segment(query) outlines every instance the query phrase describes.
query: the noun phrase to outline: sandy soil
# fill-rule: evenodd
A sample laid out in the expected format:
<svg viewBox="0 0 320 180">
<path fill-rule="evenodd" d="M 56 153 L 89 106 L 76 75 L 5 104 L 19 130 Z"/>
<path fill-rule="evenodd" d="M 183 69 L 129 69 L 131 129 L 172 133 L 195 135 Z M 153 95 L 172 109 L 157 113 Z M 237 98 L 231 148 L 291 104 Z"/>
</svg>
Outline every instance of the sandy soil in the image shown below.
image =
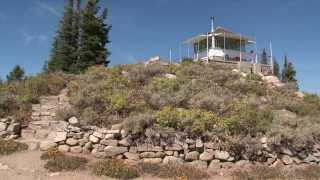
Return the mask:
<svg viewBox="0 0 320 180">
<path fill-rule="evenodd" d="M 65 172 L 53 173 L 48 171 L 43 167 L 45 162 L 40 159 L 41 152 L 35 151 L 28 151 L 26 152 L 22 152 L 7 156 L 0 156 L 0 180 L 81 180 L 102 180 L 111 179 L 113 178 L 102 177 L 98 177 L 91 174 L 88 170 L 84 170 L 72 172 Z M 157 178 L 151 177 L 141 177 L 136 180 L 146 180 L 150 179 L 155 180 L 162 180 Z M 227 180 L 230 178 L 218 177 L 214 177 L 210 179 L 219 180 Z"/>
</svg>

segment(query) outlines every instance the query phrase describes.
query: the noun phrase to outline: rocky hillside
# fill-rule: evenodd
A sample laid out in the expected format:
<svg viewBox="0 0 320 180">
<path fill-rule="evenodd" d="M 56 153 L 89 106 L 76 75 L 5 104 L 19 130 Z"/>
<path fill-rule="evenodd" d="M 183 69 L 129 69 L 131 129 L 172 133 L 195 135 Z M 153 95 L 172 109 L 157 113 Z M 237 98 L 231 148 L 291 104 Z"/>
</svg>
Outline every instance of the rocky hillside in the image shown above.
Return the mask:
<svg viewBox="0 0 320 180">
<path fill-rule="evenodd" d="M 283 84 L 275 77 L 242 73 L 227 66 L 216 64 L 203 64 L 187 62 L 179 65 L 140 64 L 116 66 L 111 68 L 99 67 L 92 67 L 85 73 L 80 75 L 50 74 L 43 74 L 18 83 L 1 86 L 1 92 L 0 113 L 2 117 L 12 116 L 3 120 L 1 125 L 4 137 L 17 138 L 20 134 L 25 141 L 40 142 L 40 148 L 44 150 L 55 147 L 62 151 L 77 153 L 90 153 L 97 157 L 115 157 L 132 161 L 142 161 L 154 163 L 171 161 L 180 162 L 189 162 L 201 168 L 211 167 L 214 169 L 220 167 L 226 168 L 236 165 L 244 166 L 251 162 L 264 163 L 271 166 L 278 163 L 289 164 L 300 164 L 306 162 L 311 164 L 320 162 L 319 131 L 320 100 L 318 96 L 299 92 L 294 84 Z M 62 88 L 67 88 L 55 97 Z M 33 144 L 35 150 L 37 145 Z"/>
</svg>

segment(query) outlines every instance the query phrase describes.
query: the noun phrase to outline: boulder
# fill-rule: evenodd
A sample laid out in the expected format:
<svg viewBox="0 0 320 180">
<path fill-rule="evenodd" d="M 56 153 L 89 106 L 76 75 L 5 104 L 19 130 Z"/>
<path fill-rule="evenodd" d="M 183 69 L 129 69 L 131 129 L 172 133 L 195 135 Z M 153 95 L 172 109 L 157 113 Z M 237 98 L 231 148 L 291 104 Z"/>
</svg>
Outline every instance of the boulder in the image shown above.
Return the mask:
<svg viewBox="0 0 320 180">
<path fill-rule="evenodd" d="M 220 160 L 227 161 L 229 159 L 230 155 L 228 152 L 224 151 L 220 151 L 216 150 L 215 152 L 214 150 L 214 154 L 215 158 Z"/>
<path fill-rule="evenodd" d="M 215 143 L 209 142 L 208 143 L 204 143 L 204 147 L 207 149 L 214 149 L 214 150 L 218 149 L 218 147 Z"/>
<path fill-rule="evenodd" d="M 109 140 L 114 138 L 114 134 L 106 134 L 105 138 L 103 139 Z"/>
<path fill-rule="evenodd" d="M 201 139 L 197 139 L 196 142 L 196 148 L 202 148 L 204 145 Z"/>
<path fill-rule="evenodd" d="M 312 155 L 309 155 L 305 160 L 304 158 L 304 162 L 309 163 L 315 162 L 316 163 L 320 162 L 320 159 Z"/>
<path fill-rule="evenodd" d="M 96 150 L 97 149 L 93 149 L 91 153 L 94 157 L 99 158 L 106 158 L 107 156 L 105 152 L 101 152 Z"/>
<path fill-rule="evenodd" d="M 282 154 L 290 156 L 293 156 L 294 154 L 290 149 L 285 147 L 281 147 L 280 150 Z"/>
<path fill-rule="evenodd" d="M 125 139 L 123 139 L 118 142 L 120 146 L 122 146 L 129 147 L 131 143 L 130 142 L 126 137 Z"/>
<path fill-rule="evenodd" d="M 140 160 L 139 154 L 136 153 L 126 152 L 125 151 L 124 156 L 128 159 L 136 161 Z"/>
<path fill-rule="evenodd" d="M 211 161 L 214 157 L 214 155 L 213 151 L 209 152 L 210 151 L 205 151 L 201 154 L 200 155 L 200 160 L 205 161 Z"/>
<path fill-rule="evenodd" d="M 13 123 L 9 125 L 7 129 L 8 132 L 15 134 L 20 134 L 21 128 L 21 124 L 19 123 Z"/>
<path fill-rule="evenodd" d="M 288 165 L 292 164 L 293 163 L 293 159 L 289 156 L 288 155 L 284 155 L 281 159 L 283 163 L 283 164 Z"/>
<path fill-rule="evenodd" d="M 0 131 L 6 131 L 7 127 L 8 127 L 7 123 L 1 122 L 0 123 Z"/>
<path fill-rule="evenodd" d="M 195 144 L 195 141 L 192 139 L 187 138 L 185 141 L 185 143 L 190 144 L 188 145 L 192 144 Z"/>
<path fill-rule="evenodd" d="M 96 131 L 92 134 L 92 135 L 100 139 L 103 139 L 104 137 L 103 133 Z"/>
<path fill-rule="evenodd" d="M 176 79 L 178 77 L 176 75 L 167 73 L 166 75 L 165 73 L 165 77 L 169 79 Z"/>
<path fill-rule="evenodd" d="M 78 140 L 77 140 L 73 138 L 69 138 L 66 140 L 66 144 L 72 146 L 76 146 L 78 144 Z"/>
<path fill-rule="evenodd" d="M 207 169 L 208 166 L 206 161 L 196 160 L 197 161 L 188 162 L 187 165 L 189 165 L 198 169 L 204 170 Z"/>
<path fill-rule="evenodd" d="M 212 172 L 216 173 L 217 171 L 217 170 L 221 169 L 222 165 L 221 166 L 220 160 L 215 159 L 211 161 L 208 167 L 208 171 L 211 172 Z"/>
<path fill-rule="evenodd" d="M 142 158 L 161 158 L 165 156 L 166 155 L 162 152 L 144 152 L 139 155 L 141 159 Z"/>
<path fill-rule="evenodd" d="M 57 145 L 55 142 L 49 141 L 43 141 L 41 142 L 40 143 L 40 150 L 45 151 L 58 146 Z"/>
<path fill-rule="evenodd" d="M 75 147 L 71 147 L 70 150 L 71 153 L 82 153 L 83 150 L 81 146 L 73 146 Z"/>
<path fill-rule="evenodd" d="M 126 152 L 128 152 L 128 148 L 126 147 L 109 146 L 108 146 L 104 148 L 104 152 L 105 152 L 107 157 L 113 157 L 117 155 L 122 154 Z"/>
<path fill-rule="evenodd" d="M 65 141 L 67 137 L 67 133 L 65 132 L 56 132 L 56 137 L 55 135 L 54 142 L 58 143 L 57 142 Z"/>
<path fill-rule="evenodd" d="M 48 139 L 46 138 L 50 139 L 54 139 L 55 135 L 55 132 L 51 132 L 51 134 L 50 131 L 46 129 L 38 129 L 37 131 L 36 129 L 35 135 L 34 135 L 36 139 Z M 48 137 L 49 135 L 50 133 L 52 136 Z"/>
<path fill-rule="evenodd" d="M 115 129 L 117 130 L 108 130 L 104 133 L 109 134 L 120 134 L 120 129 Z"/>
<path fill-rule="evenodd" d="M 99 138 L 95 137 L 97 136 L 90 135 L 89 138 L 89 140 L 93 143 L 98 143 L 99 142 Z"/>
<path fill-rule="evenodd" d="M 79 121 L 76 117 L 72 117 L 68 119 L 68 122 L 73 126 L 79 126 Z"/>
<path fill-rule="evenodd" d="M 191 161 L 198 160 L 199 156 L 199 152 L 196 151 L 192 151 L 192 152 L 187 153 L 185 157 L 186 162 L 187 161 Z"/>
<path fill-rule="evenodd" d="M 60 145 L 59 147 L 58 145 L 58 150 L 61 152 L 69 152 L 70 151 L 70 147 L 67 145 Z"/>
<path fill-rule="evenodd" d="M 179 164 L 183 164 L 184 161 L 180 158 L 172 156 L 167 156 L 163 159 L 163 163 L 167 164 L 170 163 Z"/>
<path fill-rule="evenodd" d="M 145 158 L 141 160 L 145 163 L 156 164 L 160 164 L 162 161 L 162 159 L 160 158 Z"/>
<path fill-rule="evenodd" d="M 183 149 L 184 148 L 180 145 L 176 144 L 171 144 L 173 145 L 169 145 L 164 148 L 168 151 L 182 151 Z"/>
<path fill-rule="evenodd" d="M 104 139 L 100 141 L 100 144 L 107 146 L 117 146 L 118 145 L 118 141 L 116 140 L 108 140 Z"/>
<path fill-rule="evenodd" d="M 137 151 L 140 152 L 162 152 L 163 150 L 163 148 L 159 146 L 155 146 L 151 144 L 144 144 L 137 146 Z"/>
</svg>

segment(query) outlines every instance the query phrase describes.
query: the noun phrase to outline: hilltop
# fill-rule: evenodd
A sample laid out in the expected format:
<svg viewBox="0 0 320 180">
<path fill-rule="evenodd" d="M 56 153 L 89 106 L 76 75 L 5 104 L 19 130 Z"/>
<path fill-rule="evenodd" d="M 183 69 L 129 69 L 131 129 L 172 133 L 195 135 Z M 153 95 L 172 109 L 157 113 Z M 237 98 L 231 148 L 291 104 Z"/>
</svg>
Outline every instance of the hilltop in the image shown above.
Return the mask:
<svg viewBox="0 0 320 180">
<path fill-rule="evenodd" d="M 118 139 L 116 134 L 112 135 L 122 147 L 118 147 L 117 151 L 126 152 L 123 148 L 127 146 L 138 146 L 146 143 L 165 148 L 169 148 L 185 142 L 190 143 L 187 149 L 179 148 L 172 151 L 186 161 L 194 160 L 193 164 L 197 167 L 212 167 L 213 160 L 203 161 L 204 155 L 198 152 L 218 158 L 222 163 L 221 167 L 227 167 L 225 163 L 247 160 L 274 166 L 280 160 L 286 165 L 298 164 L 302 162 L 315 163 L 320 161 L 316 155 L 318 144 L 319 132 L 320 98 L 316 95 L 299 92 L 295 84 L 283 83 L 273 76 L 265 76 L 240 72 L 227 66 L 214 63 L 207 64 L 185 61 L 180 64 L 144 64 L 122 65 L 108 68 L 101 66 L 94 66 L 88 69 L 85 73 L 76 75 L 60 73 L 45 73 L 19 81 L 1 85 L 0 92 L 0 116 L 4 118 L 9 117 L 22 124 L 22 137 L 25 133 L 23 127 L 44 124 L 45 120 L 36 118 L 53 114 L 53 121 L 69 122 L 67 138 L 78 139 L 77 133 L 71 134 L 73 123 L 82 128 L 94 145 L 89 151 L 95 156 L 102 156 L 95 143 L 99 142 L 100 137 L 99 133 L 110 132 L 105 130 L 120 127 L 126 134 Z M 86 147 L 70 145 L 70 141 L 62 137 L 59 148 L 64 151 L 79 152 L 86 151 Z M 61 99 L 61 95 L 57 96 L 58 100 L 56 112 L 42 112 L 42 108 L 50 108 L 51 104 L 43 105 L 44 100 L 50 102 L 62 89 L 65 94 L 66 98 Z M 1 136 L 9 138 L 18 138 L 21 134 L 11 135 L 6 130 Z M 101 150 L 108 155 L 110 144 Z M 148 157 L 146 159 L 155 162 L 163 160 Z M 44 145 L 54 147 L 59 144 L 53 143 Z M 176 155 L 167 154 L 166 157 L 172 157 Z M 36 104 L 40 102 L 39 109 Z M 40 144 L 41 149 L 45 146 Z M 103 137 L 100 142 L 104 142 Z"/>
</svg>

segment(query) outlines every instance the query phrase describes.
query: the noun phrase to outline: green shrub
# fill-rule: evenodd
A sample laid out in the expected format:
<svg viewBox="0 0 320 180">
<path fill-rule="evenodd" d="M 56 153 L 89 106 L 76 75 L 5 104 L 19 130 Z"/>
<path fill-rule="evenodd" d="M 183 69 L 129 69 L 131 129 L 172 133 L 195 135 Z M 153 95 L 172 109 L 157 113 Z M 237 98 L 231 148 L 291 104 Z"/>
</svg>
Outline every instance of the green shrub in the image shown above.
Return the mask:
<svg viewBox="0 0 320 180">
<path fill-rule="evenodd" d="M 153 92 L 154 91 L 159 91 L 163 92 L 168 93 L 174 92 L 179 90 L 179 85 L 177 80 L 175 79 L 170 79 L 163 77 L 157 77 L 153 78 L 153 79 L 151 83 Z"/>
<path fill-rule="evenodd" d="M 114 159 L 108 159 L 106 160 L 95 163 L 92 167 L 92 172 L 96 175 L 101 176 L 105 176 L 113 178 L 126 179 L 132 179 L 140 176 L 137 169 L 129 166 L 124 163 L 123 161 Z"/>
<path fill-rule="evenodd" d="M 12 154 L 16 152 L 24 151 L 28 149 L 28 145 L 24 144 L 25 143 L 16 142 L 12 140 L 1 140 L 0 138 L 0 155 L 8 155 Z"/>
<path fill-rule="evenodd" d="M 193 109 L 189 110 L 185 109 L 177 109 L 170 107 L 166 107 L 160 111 L 156 113 L 156 121 L 160 126 L 165 127 L 170 127 L 179 130 L 186 131 L 192 133 L 202 133 L 206 131 L 212 130 L 213 128 L 222 127 L 224 126 L 222 120 L 215 113 L 207 111 L 203 111 L 199 109 Z"/>
<path fill-rule="evenodd" d="M 261 81 L 262 79 L 261 75 L 256 74 L 252 73 L 250 75 L 249 73 L 246 77 L 247 80 L 252 81 Z"/>
<path fill-rule="evenodd" d="M 140 135 L 144 134 L 145 130 L 148 128 L 153 126 L 154 124 L 155 118 L 152 112 L 147 112 L 143 114 L 139 114 L 130 116 L 124 120 L 124 124 L 123 126 L 126 131 L 129 132 L 134 135 Z"/>
<path fill-rule="evenodd" d="M 241 134 L 248 135 L 246 134 L 255 135 L 261 132 L 266 132 L 270 127 L 272 123 L 273 119 L 273 115 L 272 111 L 267 108 L 264 110 L 259 110 L 255 108 L 257 107 L 248 106 L 248 104 L 241 102 L 239 102 L 234 104 L 229 113 L 229 115 L 227 115 L 226 122 L 228 129 L 231 134 Z"/>
<path fill-rule="evenodd" d="M 88 161 L 84 158 L 82 157 L 72 156 L 66 155 L 58 151 L 58 150 L 54 148 L 49 150 L 48 151 L 43 153 L 40 158 L 43 160 L 47 160 L 47 161 L 44 166 L 47 169 L 52 172 L 67 171 L 72 171 L 77 169 L 84 168 Z"/>
<path fill-rule="evenodd" d="M 195 180 L 204 179 L 208 178 L 208 177 L 207 173 L 203 171 L 193 167 L 192 166 L 175 164 L 174 163 L 170 163 L 161 166 L 157 175 L 159 177 L 163 178 L 182 179 L 186 179 Z"/>
</svg>

